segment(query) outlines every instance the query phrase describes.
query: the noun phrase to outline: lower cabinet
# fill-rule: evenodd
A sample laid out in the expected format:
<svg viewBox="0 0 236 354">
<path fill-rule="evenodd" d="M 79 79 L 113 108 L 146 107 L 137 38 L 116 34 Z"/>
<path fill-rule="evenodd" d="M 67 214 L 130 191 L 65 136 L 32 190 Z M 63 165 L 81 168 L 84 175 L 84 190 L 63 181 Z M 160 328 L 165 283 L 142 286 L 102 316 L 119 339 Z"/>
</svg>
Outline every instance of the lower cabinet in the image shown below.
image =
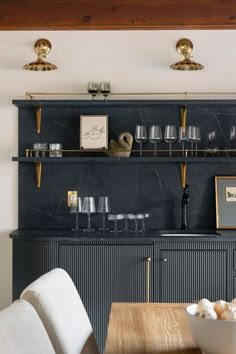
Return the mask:
<svg viewBox="0 0 236 354">
<path fill-rule="evenodd" d="M 156 298 L 161 302 L 195 302 L 200 299 L 207 298 L 213 301 L 221 299 L 227 299 L 227 250 L 160 250 L 160 257 L 159 270 L 156 281 L 157 283 Z"/>
<path fill-rule="evenodd" d="M 90 318 L 101 353 L 103 350 L 109 316 L 110 306 L 112 302 L 145 302 L 150 294 L 150 300 L 153 300 L 151 292 L 152 290 L 149 286 L 152 275 L 152 267 L 149 261 L 153 258 L 153 245 L 120 244 L 103 243 L 101 244 L 93 244 L 89 243 L 85 244 L 59 244 L 59 266 L 67 271 L 72 278 L 76 286 Z"/>
<path fill-rule="evenodd" d="M 13 239 L 13 299 L 17 299 L 24 288 L 31 282 L 44 273 L 56 267 L 60 267 L 66 270 L 72 278 L 76 286 L 90 318 L 101 353 L 103 352 L 111 302 L 193 302 L 202 298 L 207 298 L 213 301 L 219 299 L 230 300 L 236 296 L 236 243 L 224 241 L 178 240 L 164 241 L 159 239 L 152 241 L 139 242 L 134 240 L 130 241 L 87 241 L 68 241 L 58 240 L 54 241 L 26 240 Z"/>
</svg>

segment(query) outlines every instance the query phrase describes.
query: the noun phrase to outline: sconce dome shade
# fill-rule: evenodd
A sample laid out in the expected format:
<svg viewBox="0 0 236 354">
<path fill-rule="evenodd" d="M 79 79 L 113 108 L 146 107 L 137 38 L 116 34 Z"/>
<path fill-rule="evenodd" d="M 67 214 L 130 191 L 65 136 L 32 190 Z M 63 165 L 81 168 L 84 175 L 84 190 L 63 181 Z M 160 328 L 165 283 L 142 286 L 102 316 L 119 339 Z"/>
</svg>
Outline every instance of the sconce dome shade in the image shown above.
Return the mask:
<svg viewBox="0 0 236 354">
<path fill-rule="evenodd" d="M 186 58 L 186 59 L 183 60 L 171 65 L 170 68 L 175 70 L 190 71 L 195 71 L 200 70 L 204 68 L 204 66 L 191 60 Z"/>
<path fill-rule="evenodd" d="M 45 61 L 41 59 L 39 59 L 35 61 L 25 65 L 24 66 L 23 68 L 26 70 L 37 71 L 49 71 L 57 69 L 57 66 L 51 63 Z"/>
<path fill-rule="evenodd" d="M 34 47 L 35 51 L 37 54 L 37 60 L 28 64 L 27 64 L 22 67 L 27 70 L 38 71 L 49 71 L 57 69 L 57 66 L 51 63 L 45 61 L 46 57 L 46 56 L 50 51 L 52 46 L 51 45 L 50 41 L 44 38 L 43 38 L 36 40 Z"/>
<path fill-rule="evenodd" d="M 176 47 L 177 52 L 181 55 L 184 55 L 185 58 L 183 60 L 171 65 L 170 68 L 175 70 L 186 71 L 195 71 L 203 69 L 204 67 L 203 65 L 193 61 L 190 58 L 190 53 L 192 52 L 193 48 L 193 44 L 190 40 L 186 38 L 182 38 L 177 42 Z"/>
</svg>

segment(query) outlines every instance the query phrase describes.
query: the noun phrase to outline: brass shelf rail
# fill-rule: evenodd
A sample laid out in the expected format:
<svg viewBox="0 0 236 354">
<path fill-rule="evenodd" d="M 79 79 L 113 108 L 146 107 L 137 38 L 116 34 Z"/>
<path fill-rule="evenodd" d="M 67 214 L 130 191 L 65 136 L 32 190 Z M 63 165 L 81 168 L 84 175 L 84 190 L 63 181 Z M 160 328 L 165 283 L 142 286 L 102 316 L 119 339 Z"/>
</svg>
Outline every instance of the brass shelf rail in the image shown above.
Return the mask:
<svg viewBox="0 0 236 354">
<path fill-rule="evenodd" d="M 210 96 L 214 95 L 219 96 L 219 95 L 223 96 L 230 95 L 236 95 L 236 91 L 225 91 L 227 92 L 221 91 L 190 91 L 182 92 L 175 91 L 171 92 L 113 92 L 109 93 L 108 98 L 109 100 L 109 97 L 116 97 L 121 96 L 125 97 L 138 96 L 136 97 L 145 96 L 143 97 L 150 96 L 181 96 L 185 99 L 190 96 L 199 96 L 203 95 L 204 96 L 208 95 Z M 30 100 L 34 98 L 34 96 L 72 96 L 70 97 L 77 96 L 86 97 L 91 98 L 91 94 L 87 92 L 26 92 L 26 99 Z M 98 93 L 97 96 L 103 98 L 102 94 Z"/>
</svg>

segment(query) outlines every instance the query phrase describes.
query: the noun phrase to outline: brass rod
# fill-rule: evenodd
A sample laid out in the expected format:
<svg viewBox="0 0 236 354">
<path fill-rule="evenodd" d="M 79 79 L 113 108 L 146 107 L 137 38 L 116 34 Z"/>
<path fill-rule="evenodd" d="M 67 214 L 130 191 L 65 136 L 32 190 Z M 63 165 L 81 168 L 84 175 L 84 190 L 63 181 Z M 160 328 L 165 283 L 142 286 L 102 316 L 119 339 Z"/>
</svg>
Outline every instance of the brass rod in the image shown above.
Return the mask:
<svg viewBox="0 0 236 354">
<path fill-rule="evenodd" d="M 56 150 L 54 151 L 61 152 L 78 152 L 85 153 L 98 152 L 102 153 L 113 152 L 114 150 L 109 149 L 105 150 L 101 149 L 63 149 L 61 150 Z M 169 153 L 169 150 L 165 149 L 149 149 L 143 150 L 136 149 L 132 150 L 128 150 L 131 152 L 138 152 L 142 151 L 144 153 L 149 152 L 147 153 L 160 152 Z M 236 152 L 236 149 L 231 149 L 225 150 L 219 149 L 211 151 L 208 151 L 204 149 L 198 149 L 197 152 L 206 152 L 210 153 L 225 152 Z M 55 150 L 48 150 L 28 149 L 28 148 L 24 151 L 29 154 L 29 153 L 38 151 L 39 152 L 51 152 Z M 172 149 L 172 152 L 181 152 L 182 154 L 183 150 L 181 149 Z M 197 150 L 186 149 L 184 153 L 188 153 L 194 151 L 194 152 Z M 127 150 L 119 150 L 119 152 L 127 152 Z"/>
<path fill-rule="evenodd" d="M 186 177 L 187 169 L 187 165 L 184 161 L 182 164 L 181 162 L 181 180 L 182 188 L 184 189 L 186 185 Z"/>
<path fill-rule="evenodd" d="M 150 273 L 150 267 L 151 257 L 149 256 L 150 257 L 146 257 L 146 302 L 149 303 L 150 301 L 150 279 L 151 281 Z"/>
<path fill-rule="evenodd" d="M 42 168 L 42 163 L 41 161 L 37 161 L 35 164 L 36 172 L 36 184 L 37 188 L 40 188 L 41 184 L 41 180 Z"/>
<path fill-rule="evenodd" d="M 186 128 L 186 121 L 187 107 L 182 107 L 181 110 L 181 126 L 184 128 Z"/>
<path fill-rule="evenodd" d="M 36 115 L 36 130 L 37 134 L 40 134 L 41 126 L 41 116 L 42 108 L 39 106 L 38 105 L 35 109 Z"/>
<path fill-rule="evenodd" d="M 192 92 L 136 92 L 110 93 L 109 96 L 146 96 L 157 95 L 157 96 L 161 95 L 165 96 L 174 95 L 183 95 L 186 101 L 186 96 L 189 95 L 236 95 L 236 91 L 225 91 L 227 92 L 219 91 L 208 91 L 210 92 L 204 91 L 194 91 Z M 32 99 L 34 95 L 35 96 L 86 96 L 90 97 L 92 96 L 88 93 L 80 92 L 26 92 L 26 99 Z M 98 93 L 97 95 L 103 97 L 102 94 Z"/>
</svg>

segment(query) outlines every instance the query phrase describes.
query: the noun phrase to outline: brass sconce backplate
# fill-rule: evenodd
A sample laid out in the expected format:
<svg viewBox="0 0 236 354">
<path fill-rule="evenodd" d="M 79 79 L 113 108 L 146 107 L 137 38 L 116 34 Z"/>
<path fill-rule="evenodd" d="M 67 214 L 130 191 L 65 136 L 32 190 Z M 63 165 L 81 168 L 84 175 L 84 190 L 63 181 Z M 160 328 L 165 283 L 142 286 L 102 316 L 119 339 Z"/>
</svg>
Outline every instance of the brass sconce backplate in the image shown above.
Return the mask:
<svg viewBox="0 0 236 354">
<path fill-rule="evenodd" d="M 183 38 L 179 40 L 176 45 L 176 49 L 178 53 L 183 55 L 187 54 L 190 54 L 192 52 L 193 48 L 193 44 L 190 40 L 186 38 Z"/>
</svg>

